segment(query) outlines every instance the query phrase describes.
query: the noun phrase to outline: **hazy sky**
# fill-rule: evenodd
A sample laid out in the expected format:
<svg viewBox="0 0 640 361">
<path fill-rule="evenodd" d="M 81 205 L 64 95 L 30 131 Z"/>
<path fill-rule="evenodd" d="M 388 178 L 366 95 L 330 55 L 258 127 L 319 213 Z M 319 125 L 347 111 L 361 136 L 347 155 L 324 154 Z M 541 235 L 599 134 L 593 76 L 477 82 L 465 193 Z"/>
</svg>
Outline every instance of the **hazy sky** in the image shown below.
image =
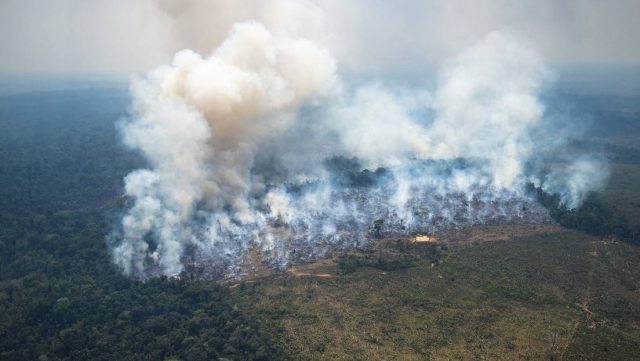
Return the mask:
<svg viewBox="0 0 640 361">
<path fill-rule="evenodd" d="M 640 0 L 411 0 L 317 0 L 321 14 L 310 14 L 310 20 L 319 20 L 318 31 L 338 59 L 342 71 L 362 73 L 401 73 L 424 72 L 493 30 L 507 30 L 529 39 L 540 51 L 549 63 L 555 66 L 640 66 Z M 42 74 L 49 75 L 72 74 L 126 74 L 143 71 L 169 61 L 176 50 L 188 47 L 204 53 L 218 46 L 234 21 L 261 17 L 259 0 L 0 0 L 0 75 Z"/>
</svg>

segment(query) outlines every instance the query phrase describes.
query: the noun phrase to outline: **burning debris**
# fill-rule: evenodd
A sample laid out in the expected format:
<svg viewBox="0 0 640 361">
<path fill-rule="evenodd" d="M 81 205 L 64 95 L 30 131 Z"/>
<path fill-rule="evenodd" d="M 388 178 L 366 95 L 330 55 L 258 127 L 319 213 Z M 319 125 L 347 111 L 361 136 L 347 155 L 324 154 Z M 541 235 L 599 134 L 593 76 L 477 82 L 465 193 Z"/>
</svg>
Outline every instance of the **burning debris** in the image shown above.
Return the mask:
<svg viewBox="0 0 640 361">
<path fill-rule="evenodd" d="M 224 244 L 226 248 L 215 250 L 191 247 L 182 254 L 181 262 L 188 271 L 200 273 L 204 277 L 218 279 L 236 279 L 243 276 L 265 273 L 267 269 L 284 270 L 294 266 L 360 249 L 366 249 L 376 244 L 378 239 L 407 238 L 414 244 L 436 243 L 436 234 L 449 229 L 465 228 L 475 225 L 504 224 L 540 224 L 553 223 L 545 208 L 523 195 L 514 195 L 494 200 L 490 194 L 473 196 L 471 202 L 465 197 L 452 195 L 448 197 L 432 197 L 433 190 L 414 190 L 415 197 L 405 207 L 398 211 L 392 204 L 393 193 L 385 191 L 395 188 L 385 183 L 384 187 L 356 187 L 336 188 L 334 184 L 327 200 L 332 206 L 324 205 L 309 218 L 300 217 L 305 213 L 297 209 L 305 207 L 304 197 L 294 198 L 288 212 L 270 213 L 265 224 L 259 228 L 254 225 L 246 228 L 246 238 L 238 237 L 232 245 Z M 162 273 L 154 262 L 146 264 L 147 276 Z M 319 191 L 315 188 L 307 192 Z M 289 212 L 296 212 L 293 217 Z"/>
<path fill-rule="evenodd" d="M 293 261 L 304 261 L 363 246 L 375 238 L 415 234 L 436 234 L 442 230 L 479 224 L 549 223 L 548 212 L 524 191 L 527 182 L 561 194 L 566 203 L 575 207 L 587 190 L 599 185 L 606 174 L 584 158 L 569 167 L 572 171 L 545 174 L 538 165 L 536 152 L 561 150 L 563 138 L 545 130 L 544 107 L 538 96 L 548 74 L 538 54 L 517 38 L 495 32 L 445 65 L 435 93 L 398 91 L 376 83 L 353 87 L 342 82 L 330 51 L 319 40 L 299 35 L 305 24 L 276 30 L 256 21 L 236 23 L 223 43 L 206 57 L 187 49 L 176 54 L 171 64 L 160 67 L 132 84 L 133 105 L 131 117 L 121 125 L 124 142 L 147 158 L 150 168 L 133 171 L 125 179 L 125 193 L 134 202 L 111 237 L 113 260 L 126 274 L 144 278 L 156 275 L 176 276 L 186 269 L 205 269 L 208 274 L 224 277 L 249 272 L 246 259 L 258 255 L 269 267 L 286 268 Z M 296 12 L 310 11 L 303 3 L 292 8 L 287 21 L 296 22 Z"/>
</svg>

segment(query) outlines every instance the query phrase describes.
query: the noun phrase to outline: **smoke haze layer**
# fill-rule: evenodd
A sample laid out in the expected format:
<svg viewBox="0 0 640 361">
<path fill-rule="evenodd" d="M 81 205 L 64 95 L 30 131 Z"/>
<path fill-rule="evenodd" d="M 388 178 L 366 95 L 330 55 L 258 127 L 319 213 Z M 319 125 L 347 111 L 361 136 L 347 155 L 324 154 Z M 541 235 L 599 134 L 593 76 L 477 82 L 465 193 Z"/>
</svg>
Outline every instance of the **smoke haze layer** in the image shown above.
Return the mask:
<svg viewBox="0 0 640 361">
<path fill-rule="evenodd" d="M 541 95 L 551 75 L 539 55 L 525 40 L 495 31 L 442 66 L 437 87 L 433 90 L 391 87 L 375 80 L 359 86 L 345 83 L 340 77 L 334 57 L 315 35 L 321 20 L 313 22 L 313 32 L 292 21 L 298 12 L 315 13 L 318 9 L 303 2 L 283 15 L 267 22 L 247 21 L 234 24 L 225 40 L 211 54 L 203 55 L 187 49 L 176 54 L 173 61 L 132 82 L 132 116 L 120 125 L 124 142 L 147 158 L 149 168 L 134 171 L 125 177 L 125 190 L 132 203 L 112 237 L 114 261 L 126 274 L 144 278 L 155 275 L 175 276 L 191 265 L 213 268 L 223 277 L 243 273 L 248 254 L 256 249 L 264 262 L 283 269 L 292 260 L 318 257 L 329 251 L 365 245 L 371 237 L 419 232 L 435 232 L 450 227 L 499 222 L 548 222 L 548 214 L 523 190 L 528 182 L 560 195 L 567 206 L 577 207 L 586 193 L 603 185 L 607 173 L 595 158 L 565 159 L 562 166 L 548 169 L 541 165 L 540 154 L 561 154 L 565 143 L 564 133 L 550 129 Z"/>
</svg>

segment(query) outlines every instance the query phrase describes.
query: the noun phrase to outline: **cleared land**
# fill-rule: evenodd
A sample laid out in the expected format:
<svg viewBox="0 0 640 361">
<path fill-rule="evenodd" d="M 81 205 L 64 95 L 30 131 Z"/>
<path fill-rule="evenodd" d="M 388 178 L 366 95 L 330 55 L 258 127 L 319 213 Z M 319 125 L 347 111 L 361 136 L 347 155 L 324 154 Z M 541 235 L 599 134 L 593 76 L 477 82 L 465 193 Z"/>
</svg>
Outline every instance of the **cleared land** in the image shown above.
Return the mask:
<svg viewBox="0 0 640 361">
<path fill-rule="evenodd" d="M 280 332 L 281 348 L 294 359 L 321 360 L 478 360 L 630 360 L 640 357 L 640 248 L 554 226 L 495 226 L 453 231 L 439 237 L 436 242 L 416 243 L 409 239 L 383 239 L 369 250 L 323 261 L 243 283 L 232 289 L 240 307 L 254 314 Z"/>
</svg>

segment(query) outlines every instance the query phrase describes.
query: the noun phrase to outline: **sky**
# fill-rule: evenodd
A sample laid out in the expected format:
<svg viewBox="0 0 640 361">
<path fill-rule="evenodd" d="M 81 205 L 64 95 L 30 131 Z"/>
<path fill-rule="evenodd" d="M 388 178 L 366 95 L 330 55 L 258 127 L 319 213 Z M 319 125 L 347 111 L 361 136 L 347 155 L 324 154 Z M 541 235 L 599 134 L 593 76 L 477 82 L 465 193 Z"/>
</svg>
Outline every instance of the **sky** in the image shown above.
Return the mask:
<svg viewBox="0 0 640 361">
<path fill-rule="evenodd" d="M 308 22 L 318 22 L 315 33 L 308 36 L 320 38 L 335 55 L 341 72 L 359 74 L 421 74 L 436 68 L 440 63 L 494 30 L 507 31 L 529 40 L 553 67 L 640 68 L 640 0 L 525 0 L 521 1 L 499 0 L 316 0 L 317 11 L 309 15 Z M 170 61 L 174 53 L 186 47 L 206 54 L 220 44 L 234 22 L 250 19 L 268 22 L 274 15 L 261 12 L 261 0 L 0 0 L 0 75 L 76 75 L 126 76 L 143 72 Z"/>
</svg>

